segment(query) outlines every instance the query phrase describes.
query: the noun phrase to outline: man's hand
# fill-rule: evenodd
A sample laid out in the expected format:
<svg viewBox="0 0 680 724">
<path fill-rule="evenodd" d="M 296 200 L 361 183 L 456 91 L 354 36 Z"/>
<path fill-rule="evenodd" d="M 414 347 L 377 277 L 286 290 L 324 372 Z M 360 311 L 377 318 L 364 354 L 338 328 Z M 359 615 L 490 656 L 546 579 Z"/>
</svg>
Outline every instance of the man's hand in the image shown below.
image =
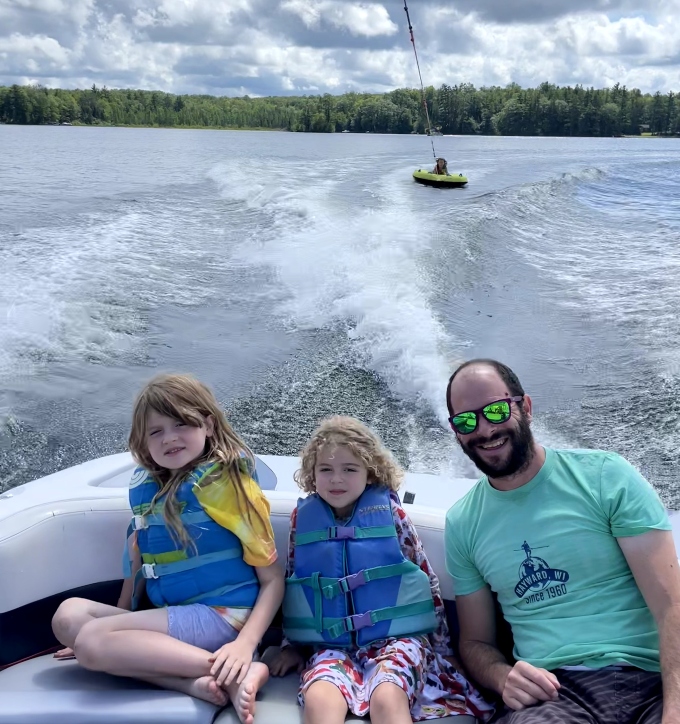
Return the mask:
<svg viewBox="0 0 680 724">
<path fill-rule="evenodd" d="M 288 646 L 277 653 L 269 665 L 270 673 L 274 676 L 285 676 L 290 670 L 295 670 L 299 673 L 303 670 L 305 662 L 304 658 L 294 646 Z"/>
<path fill-rule="evenodd" d="M 558 699 L 558 692 L 560 685 L 554 674 L 544 669 L 535 667 L 526 662 L 518 661 L 508 674 L 502 692 L 502 697 L 505 704 L 513 710 L 521 710 L 535 705 L 540 702 Z"/>
</svg>

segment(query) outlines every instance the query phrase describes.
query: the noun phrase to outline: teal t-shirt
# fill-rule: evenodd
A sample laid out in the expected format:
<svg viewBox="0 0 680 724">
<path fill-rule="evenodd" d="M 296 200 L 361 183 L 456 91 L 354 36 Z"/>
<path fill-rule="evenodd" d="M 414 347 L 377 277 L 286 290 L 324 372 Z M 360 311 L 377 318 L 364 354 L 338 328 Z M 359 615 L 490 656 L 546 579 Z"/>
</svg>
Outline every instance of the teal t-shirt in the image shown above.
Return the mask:
<svg viewBox="0 0 680 724">
<path fill-rule="evenodd" d="M 671 530 L 669 518 L 656 492 L 632 465 L 615 453 L 592 450 L 546 450 L 546 461 L 535 478 L 521 488 L 505 492 L 494 489 L 485 477 L 447 512 L 445 533 L 446 563 L 457 596 L 468 595 L 487 585 L 496 593 L 505 618 L 512 627 L 515 658 L 549 670 L 565 666 L 583 665 L 596 668 L 623 662 L 650 671 L 660 671 L 657 626 L 638 588 L 616 538 L 639 535 L 651 530 Z"/>
</svg>

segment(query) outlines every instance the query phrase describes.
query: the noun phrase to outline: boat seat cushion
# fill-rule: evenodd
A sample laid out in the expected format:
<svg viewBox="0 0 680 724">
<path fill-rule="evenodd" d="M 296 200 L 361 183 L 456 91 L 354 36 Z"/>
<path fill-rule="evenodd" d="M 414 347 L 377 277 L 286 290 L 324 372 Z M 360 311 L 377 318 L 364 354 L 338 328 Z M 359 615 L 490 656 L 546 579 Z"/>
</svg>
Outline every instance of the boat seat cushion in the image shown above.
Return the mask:
<svg viewBox="0 0 680 724">
<path fill-rule="evenodd" d="M 75 660 L 59 661 L 48 655 L 17 664 L 0 673 L 0 724 L 123 724 L 212 724 L 216 708 L 209 704 L 177 692 L 165 691 L 138 681 L 85 670 Z"/>
<path fill-rule="evenodd" d="M 217 707 L 180 693 L 162 690 L 142 682 L 85 670 L 74 661 L 59 661 L 48 655 L 23 662 L 0 672 L 0 724 L 115 724 L 239 724 L 233 708 L 229 706 L 220 711 Z M 283 678 L 272 678 L 258 695 L 255 724 L 302 724 L 301 710 L 297 704 L 298 675 L 291 674 Z M 475 722 L 473 717 L 448 717 L 446 721 L 468 724 Z M 367 720 L 348 716 L 347 722 L 366 722 Z"/>
</svg>

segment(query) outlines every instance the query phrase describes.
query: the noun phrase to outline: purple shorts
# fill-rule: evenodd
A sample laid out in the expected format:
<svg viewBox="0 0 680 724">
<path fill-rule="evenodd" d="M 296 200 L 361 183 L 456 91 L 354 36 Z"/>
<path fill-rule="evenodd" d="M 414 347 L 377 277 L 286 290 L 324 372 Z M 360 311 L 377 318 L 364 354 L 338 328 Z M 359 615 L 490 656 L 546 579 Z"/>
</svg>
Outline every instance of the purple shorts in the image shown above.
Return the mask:
<svg viewBox="0 0 680 724">
<path fill-rule="evenodd" d="M 168 635 L 181 641 L 213 653 L 225 644 L 234 641 L 237 637 L 239 632 L 232 626 L 215 609 L 203 604 L 196 603 L 187 605 L 171 606 L 167 607 L 168 619 Z"/>
</svg>

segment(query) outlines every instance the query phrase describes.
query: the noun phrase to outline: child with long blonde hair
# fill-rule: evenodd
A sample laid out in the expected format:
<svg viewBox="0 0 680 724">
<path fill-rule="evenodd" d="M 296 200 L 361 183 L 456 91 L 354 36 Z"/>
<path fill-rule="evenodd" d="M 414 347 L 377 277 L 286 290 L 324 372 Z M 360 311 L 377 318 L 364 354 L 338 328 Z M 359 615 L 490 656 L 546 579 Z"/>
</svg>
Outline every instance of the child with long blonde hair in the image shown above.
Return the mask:
<svg viewBox="0 0 680 724">
<path fill-rule="evenodd" d="M 253 723 L 256 693 L 269 676 L 266 665 L 253 661 L 254 652 L 283 598 L 283 575 L 278 565 L 268 503 L 253 477 L 255 464 L 251 451 L 229 425 L 211 390 L 190 375 L 161 375 L 148 382 L 135 401 L 129 447 L 138 465 L 130 484 L 130 501 L 134 516 L 128 543 L 131 554 L 131 574 L 125 581 L 117 608 L 77 598 L 64 601 L 53 618 L 53 629 L 59 641 L 72 649 L 77 660 L 86 668 L 146 680 L 163 687 L 178 690 L 221 706 L 231 699 L 243 724 Z M 142 585 L 155 608 L 141 611 L 134 610 Z"/>
<path fill-rule="evenodd" d="M 432 570 L 415 529 L 401 505 L 397 493 L 404 473 L 373 432 L 354 418 L 336 416 L 323 421 L 302 452 L 301 468 L 295 476 L 300 488 L 310 495 L 300 500 L 291 517 L 284 609 L 284 643 L 270 667 L 272 674 L 283 676 L 292 668 L 302 672 L 299 701 L 304 708 L 304 724 L 342 724 L 349 709 L 355 716 L 370 715 L 372 724 L 400 724 L 461 714 L 487 719 L 493 710 L 456 668 L 449 645 L 447 620 L 436 574 Z"/>
</svg>

